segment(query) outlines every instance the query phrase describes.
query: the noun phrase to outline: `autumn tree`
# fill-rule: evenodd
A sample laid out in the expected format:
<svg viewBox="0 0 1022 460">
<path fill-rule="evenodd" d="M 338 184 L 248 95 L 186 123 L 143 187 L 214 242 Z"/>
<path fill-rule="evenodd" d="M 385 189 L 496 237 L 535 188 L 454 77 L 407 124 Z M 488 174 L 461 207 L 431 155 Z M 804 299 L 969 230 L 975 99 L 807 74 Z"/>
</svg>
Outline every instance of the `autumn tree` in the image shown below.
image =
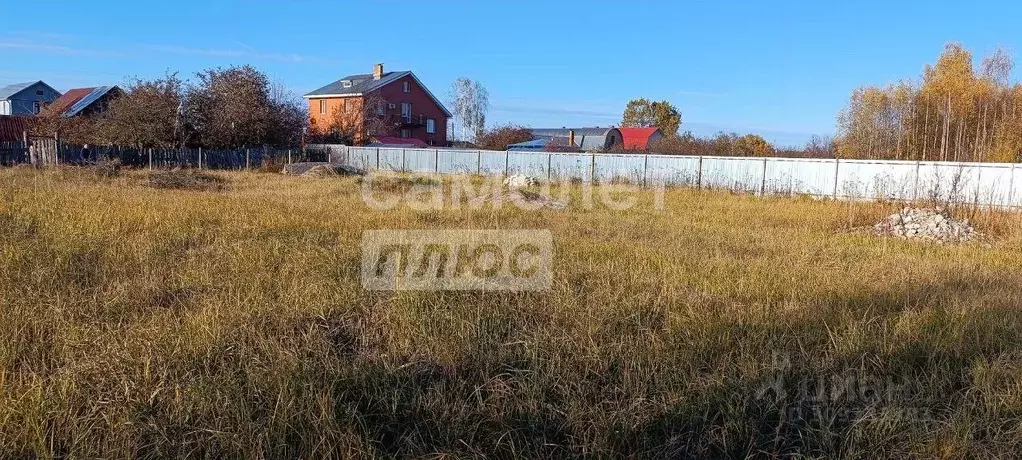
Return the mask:
<svg viewBox="0 0 1022 460">
<path fill-rule="evenodd" d="M 184 98 L 184 84 L 177 74 L 169 72 L 162 77 L 149 80 L 135 78 L 127 85 L 126 94 L 111 101 L 107 109 L 95 127 L 97 135 L 108 143 L 141 148 L 152 147 L 170 147 L 181 146 L 186 140 L 181 111 Z"/>
<path fill-rule="evenodd" d="M 762 157 L 773 156 L 775 152 L 774 147 L 767 141 L 759 135 L 751 134 L 747 134 L 737 139 L 736 143 L 736 147 L 742 156 L 749 156 Z"/>
<path fill-rule="evenodd" d="M 279 86 L 272 85 L 265 74 L 251 66 L 209 69 L 196 74 L 197 82 L 188 89 L 185 112 L 192 139 L 197 144 L 214 148 L 235 148 L 243 146 L 268 145 L 294 145 L 305 125 L 305 110 L 295 97 Z"/>
<path fill-rule="evenodd" d="M 462 136 L 463 140 L 470 136 L 474 140 L 483 134 L 485 130 L 486 115 L 489 108 L 489 97 L 488 92 L 480 82 L 462 77 L 455 80 L 451 88 L 449 96 L 454 115 L 463 129 Z"/>
<path fill-rule="evenodd" d="M 533 140 L 533 137 L 529 128 L 517 125 L 507 124 L 508 125 L 498 126 L 486 131 L 483 135 L 478 138 L 476 143 L 480 148 L 490 150 L 506 150 L 510 145 Z"/>
<path fill-rule="evenodd" d="M 852 94 L 848 104 L 838 117 L 839 136 L 836 141 L 838 157 L 849 158 L 961 161 L 1017 161 L 1022 151 L 1022 138 L 1019 134 L 1022 102 L 1020 86 L 1008 80 L 1014 64 L 1010 56 L 1001 49 L 982 59 L 977 69 L 971 53 L 959 44 L 947 44 L 935 64 L 925 66 L 919 81 L 904 81 L 882 87 L 870 86 L 857 88 Z"/>
<path fill-rule="evenodd" d="M 658 127 L 667 136 L 676 135 L 681 124 L 681 113 L 668 101 L 651 101 L 644 98 L 640 98 L 628 102 L 624 111 L 621 124 L 622 127 Z"/>
</svg>

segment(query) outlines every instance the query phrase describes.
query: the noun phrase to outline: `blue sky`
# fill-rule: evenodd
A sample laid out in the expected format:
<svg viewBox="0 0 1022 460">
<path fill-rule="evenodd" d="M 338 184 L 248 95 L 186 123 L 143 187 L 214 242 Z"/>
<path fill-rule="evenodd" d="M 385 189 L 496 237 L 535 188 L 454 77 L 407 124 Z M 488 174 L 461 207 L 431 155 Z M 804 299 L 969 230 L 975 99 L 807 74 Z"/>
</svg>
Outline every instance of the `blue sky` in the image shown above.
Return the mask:
<svg viewBox="0 0 1022 460">
<path fill-rule="evenodd" d="M 177 0 L 165 2 L 112 1 L 40 3 L 0 0 L 0 10 L 8 19 L 0 33 L 0 84 L 42 79 L 58 89 L 125 82 L 125 76 L 154 77 L 171 68 L 187 76 L 206 67 L 251 63 L 299 94 L 314 89 L 348 74 L 369 72 L 376 61 L 393 70 L 412 70 L 442 99 L 455 78 L 465 76 L 481 81 L 491 93 L 490 124 L 510 122 L 538 127 L 617 125 L 626 102 L 634 96 L 670 100 L 683 112 L 683 128 L 705 136 L 721 129 L 759 133 L 780 145 L 802 144 L 812 134 L 833 134 L 836 116 L 855 86 L 918 77 L 924 64 L 934 61 L 947 41 L 960 41 L 979 58 L 999 45 L 1016 52 L 1022 33 L 1017 23 L 1022 7 L 1014 2 L 889 1 L 651 2 L 552 1 L 480 2 L 366 2 Z"/>
</svg>

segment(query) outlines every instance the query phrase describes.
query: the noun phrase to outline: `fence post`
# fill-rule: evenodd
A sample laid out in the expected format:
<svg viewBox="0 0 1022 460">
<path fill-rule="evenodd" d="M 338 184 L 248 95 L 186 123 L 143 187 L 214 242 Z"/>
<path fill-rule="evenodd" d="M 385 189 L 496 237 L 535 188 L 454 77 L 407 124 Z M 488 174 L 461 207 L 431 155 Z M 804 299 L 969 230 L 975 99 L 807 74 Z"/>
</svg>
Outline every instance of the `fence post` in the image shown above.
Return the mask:
<svg viewBox="0 0 1022 460">
<path fill-rule="evenodd" d="M 289 165 L 292 164 L 292 152 L 289 148 L 288 153 L 288 163 Z"/>
<path fill-rule="evenodd" d="M 760 190 L 760 196 L 766 195 L 765 194 L 766 175 L 767 165 L 767 160 L 768 159 L 764 158 L 763 165 L 762 180 Z"/>
<path fill-rule="evenodd" d="M 481 150 L 477 150 L 477 175 L 481 175 Z"/>
<path fill-rule="evenodd" d="M 506 149 L 505 154 L 505 163 L 504 176 L 508 176 L 509 174 L 509 157 L 510 151 Z"/>
<path fill-rule="evenodd" d="M 915 173 L 913 189 L 913 198 L 912 200 L 914 204 L 918 199 L 919 176 L 921 169 L 921 161 L 917 159 L 917 165 Z"/>
<path fill-rule="evenodd" d="M 54 158 L 54 164 L 59 166 L 60 162 L 59 160 L 60 150 L 60 143 L 59 134 L 55 133 L 54 136 L 55 143 Z"/>
<path fill-rule="evenodd" d="M 1014 191 L 1014 183 L 1015 167 L 1015 163 L 1011 163 L 1011 172 L 1009 176 L 1009 191 L 1008 198 L 1006 203 L 1007 207 L 1013 207 Z"/>
<path fill-rule="evenodd" d="M 596 183 L 595 170 L 595 160 L 596 156 L 595 152 L 591 153 L 590 177 L 590 181 L 591 185 Z"/>
<path fill-rule="evenodd" d="M 201 170 L 202 168 L 202 147 L 199 147 L 198 150 L 198 169 Z"/>
<path fill-rule="evenodd" d="M 153 163 L 152 148 L 148 148 L 148 161 L 149 171 L 153 171 Z"/>
<path fill-rule="evenodd" d="M 699 155 L 701 156 L 698 156 L 698 164 L 697 169 L 698 167 L 697 176 L 697 189 L 701 189 L 702 170 L 703 168 L 703 156 Z"/>
<path fill-rule="evenodd" d="M 547 170 L 548 174 L 548 182 L 552 182 L 552 153 L 548 153 L 548 166 Z"/>
<path fill-rule="evenodd" d="M 380 151 L 378 146 L 376 149 L 376 170 L 380 170 Z"/>
<path fill-rule="evenodd" d="M 649 158 L 649 154 L 647 152 L 644 157 L 644 166 L 642 180 L 642 186 L 645 188 L 647 185 L 648 162 Z"/>
<path fill-rule="evenodd" d="M 833 192 L 833 199 L 837 200 L 838 196 L 839 172 L 839 158 L 835 157 L 835 174 Z"/>
<path fill-rule="evenodd" d="M 439 174 L 439 150 L 435 148 L 435 164 L 434 162 L 435 168 L 435 172 Z"/>
<path fill-rule="evenodd" d="M 250 169 L 250 149 L 246 148 L 246 160 L 245 166 L 246 164 L 246 169 Z"/>
<path fill-rule="evenodd" d="M 22 146 L 24 150 L 24 157 L 21 162 L 25 162 L 26 161 L 31 162 L 33 158 L 30 158 L 29 151 L 29 147 L 27 131 L 23 131 L 23 142 Z M 35 166 L 34 164 L 31 166 Z"/>
<path fill-rule="evenodd" d="M 401 162 L 401 172 L 407 172 L 406 161 L 406 149 L 402 148 L 401 151 L 402 151 Z"/>
</svg>

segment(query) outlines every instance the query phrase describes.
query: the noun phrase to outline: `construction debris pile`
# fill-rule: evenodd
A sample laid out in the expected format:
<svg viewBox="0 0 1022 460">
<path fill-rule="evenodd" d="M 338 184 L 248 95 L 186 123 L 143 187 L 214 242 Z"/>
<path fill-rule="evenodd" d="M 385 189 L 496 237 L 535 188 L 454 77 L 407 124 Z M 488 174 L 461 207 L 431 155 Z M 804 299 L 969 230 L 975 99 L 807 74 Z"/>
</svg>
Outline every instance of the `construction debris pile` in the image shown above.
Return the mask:
<svg viewBox="0 0 1022 460">
<path fill-rule="evenodd" d="M 889 216 L 874 226 L 874 232 L 880 236 L 889 236 L 905 239 L 927 241 L 939 244 L 949 244 L 969 242 L 981 236 L 980 232 L 976 232 L 968 220 L 955 220 L 946 215 L 943 209 L 923 209 L 906 207 L 899 212 Z"/>
</svg>

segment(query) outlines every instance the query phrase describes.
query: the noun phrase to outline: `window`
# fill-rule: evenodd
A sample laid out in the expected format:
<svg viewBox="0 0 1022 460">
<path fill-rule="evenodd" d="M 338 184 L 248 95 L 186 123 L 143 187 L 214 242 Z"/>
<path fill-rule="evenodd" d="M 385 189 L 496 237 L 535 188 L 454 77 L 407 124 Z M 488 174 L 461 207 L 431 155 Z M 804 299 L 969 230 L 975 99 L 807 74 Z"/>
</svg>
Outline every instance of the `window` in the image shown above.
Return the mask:
<svg viewBox="0 0 1022 460">
<path fill-rule="evenodd" d="M 385 115 L 386 113 L 386 102 L 384 101 L 379 101 L 376 108 L 376 114 L 379 115 Z"/>
<path fill-rule="evenodd" d="M 352 86 L 352 82 L 348 80 L 344 80 L 343 82 L 342 80 L 342 86 L 345 88 L 349 88 Z"/>
<path fill-rule="evenodd" d="M 41 104 L 39 101 L 35 101 L 34 103 L 33 101 L 33 113 L 38 115 L 40 113 L 41 109 Z"/>
<path fill-rule="evenodd" d="M 36 90 L 36 95 L 38 96 L 42 96 L 44 95 L 44 91 L 42 90 Z"/>
<path fill-rule="evenodd" d="M 436 132 L 435 120 L 433 119 L 427 119 L 426 122 L 426 132 L 429 134 L 435 134 Z"/>
<path fill-rule="evenodd" d="M 325 100 L 320 100 L 320 114 L 327 114 L 327 101 Z"/>
<path fill-rule="evenodd" d="M 351 99 L 344 99 L 344 108 L 345 112 L 350 114 L 350 113 L 354 112 L 355 108 L 355 101 Z"/>
<path fill-rule="evenodd" d="M 411 134 L 409 129 L 402 129 L 400 133 L 402 138 L 407 138 L 411 137 Z"/>
<path fill-rule="evenodd" d="M 408 81 L 404 81 L 406 82 L 403 82 L 403 92 L 408 93 L 410 92 L 410 85 Z"/>
<path fill-rule="evenodd" d="M 401 113 L 402 117 L 406 119 L 406 121 L 410 121 L 412 117 L 412 103 L 402 103 L 401 109 Z"/>
</svg>

